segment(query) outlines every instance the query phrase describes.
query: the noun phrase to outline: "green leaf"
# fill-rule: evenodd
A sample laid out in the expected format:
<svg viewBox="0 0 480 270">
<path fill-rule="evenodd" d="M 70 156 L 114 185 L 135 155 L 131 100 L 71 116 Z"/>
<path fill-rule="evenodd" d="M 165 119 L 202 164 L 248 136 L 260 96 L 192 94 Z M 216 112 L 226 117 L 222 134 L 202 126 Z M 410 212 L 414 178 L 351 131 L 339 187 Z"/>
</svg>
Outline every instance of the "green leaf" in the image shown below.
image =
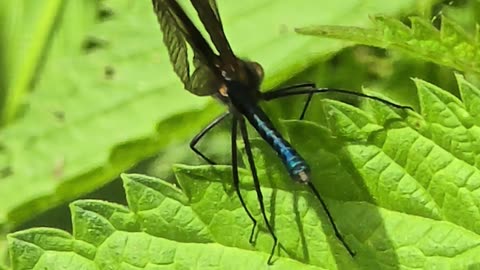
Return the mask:
<svg viewBox="0 0 480 270">
<path fill-rule="evenodd" d="M 93 20 L 93 8 L 96 1 L 85 1 L 81 4 L 69 3 L 59 0 L 50 1 L 46 4 L 38 4 L 25 1 L 15 1 L 5 0 L 0 5 L 0 36 L 3 41 L 0 47 L 0 126 L 7 125 L 18 117 L 24 107 L 33 82 L 38 76 L 38 72 L 43 66 L 42 58 L 47 56 L 51 51 L 52 47 L 70 52 L 74 51 L 71 41 L 79 42 L 83 38 L 85 26 Z M 67 16 L 69 21 L 64 21 L 64 27 L 70 31 L 62 31 L 56 33 L 57 42 L 52 46 L 50 38 L 55 33 L 57 21 L 62 15 Z M 58 44 L 58 40 L 62 40 L 62 45 Z"/>
<path fill-rule="evenodd" d="M 329 129 L 307 121 L 281 121 L 287 137 L 311 165 L 313 182 L 322 194 L 340 231 L 357 255 L 352 259 L 336 237 L 319 203 L 306 187 L 292 182 L 281 163 L 264 141 L 253 138 L 252 143 L 266 210 L 280 243 L 272 269 L 392 269 L 407 268 L 430 269 L 471 269 L 480 264 L 479 194 L 480 172 L 478 164 L 470 163 L 471 155 L 462 148 L 446 147 L 455 144 L 458 137 L 447 140 L 438 135 L 442 132 L 468 132 L 479 127 L 467 119 L 477 119 L 479 115 L 449 93 L 423 81 L 415 79 L 420 97 L 422 114 L 395 109 L 375 101 L 367 101 L 363 110 L 336 101 L 322 100 Z M 240 168 L 241 193 L 248 208 L 259 223 L 254 246 L 248 243 L 252 225 L 233 189 L 230 166 L 196 166 L 176 165 L 175 172 L 180 188 L 158 179 L 132 174 L 123 176 L 129 208 L 101 201 L 77 201 L 71 205 L 74 228 L 73 238 L 62 232 L 50 229 L 34 229 L 10 234 L 9 241 L 14 269 L 39 269 L 51 267 L 53 261 L 59 264 L 69 261 L 86 269 L 120 269 L 127 266 L 149 269 L 164 266 L 230 269 L 264 269 L 273 242 L 262 221 L 256 194 L 249 171 Z M 480 90 L 457 75 L 458 82 L 466 95 L 478 95 Z M 475 148 L 476 137 L 459 135 L 463 142 Z M 470 123 L 469 131 L 463 129 L 465 123 Z"/>
<path fill-rule="evenodd" d="M 469 164 L 479 167 L 480 142 L 478 139 L 480 135 L 480 128 L 477 124 L 475 119 L 478 119 L 478 111 L 468 111 L 471 106 L 463 104 L 459 99 L 432 85 L 419 80 L 415 80 L 419 92 L 420 102 L 422 105 L 422 113 L 427 121 L 430 123 L 430 137 L 434 140 L 443 148 L 450 152 L 455 156 Z M 461 75 L 457 75 L 457 79 L 459 83 L 463 99 L 469 103 L 478 101 L 479 90 L 470 85 L 473 88 L 465 88 L 469 86 Z"/>
<path fill-rule="evenodd" d="M 479 42 L 471 35 L 467 33 L 458 25 L 454 21 L 442 16 L 442 24 L 439 30 L 434 27 L 430 21 L 425 18 L 417 17 L 410 17 L 411 27 L 408 27 L 397 19 L 384 16 L 371 17 L 376 27 L 372 29 L 349 26 L 328 25 L 320 26 L 314 26 L 297 29 L 297 32 L 307 35 L 320 36 L 350 41 L 356 43 L 378 47 L 398 50 L 417 58 L 443 65 L 465 72 L 480 73 Z"/>
<path fill-rule="evenodd" d="M 244 212 L 239 208 L 238 201 L 225 197 L 231 204 L 217 206 L 224 208 L 225 214 L 220 213 L 210 225 L 206 223 L 206 214 L 195 207 L 199 202 L 192 198 L 191 202 L 185 201 L 185 195 L 171 185 L 156 179 L 135 175 L 124 176 L 124 182 L 130 204 L 136 211 L 131 213 L 121 206 L 99 201 L 78 201 L 70 206 L 73 214 L 75 239 L 60 231 L 51 229 L 38 229 L 15 233 L 9 236 L 12 256 L 19 259 L 13 261 L 13 269 L 40 269 L 52 267 L 70 269 L 120 269 L 127 265 L 143 269 L 156 269 L 161 266 L 168 267 L 173 265 L 177 268 L 188 269 L 194 265 L 198 268 L 217 267 L 221 269 L 245 269 L 249 267 L 255 269 L 264 268 L 268 254 L 247 248 L 236 248 L 236 242 L 242 246 L 248 246 L 248 241 L 244 241 L 243 234 L 239 235 L 226 231 L 220 231 L 215 228 L 218 222 L 225 224 L 245 220 Z M 309 269 L 329 269 L 305 265 L 290 259 L 278 259 L 272 269 L 290 269 L 294 268 Z M 220 182 L 202 186 L 212 191 L 224 190 Z M 249 231 L 248 229 L 237 225 L 235 229 L 241 231 Z M 224 216 L 229 220 L 222 220 Z"/>
<path fill-rule="evenodd" d="M 160 31 L 149 1 L 102 1 L 104 5 L 112 10 L 112 17 L 98 22 L 88 31 L 89 41 L 95 41 L 98 46 L 85 52 L 80 50 L 82 42 L 77 40 L 65 48 L 60 46 L 66 36 L 54 36 L 52 40 L 53 48 L 31 96 L 25 112 L 18 120 L 0 131 L 0 198 L 0 225 L 15 226 L 48 209 L 101 187 L 138 162 L 157 153 L 172 142 L 185 140 L 210 121 L 219 111 L 218 107 L 206 106 L 209 99 L 200 99 L 184 91 L 168 60 L 166 50 L 162 44 Z M 298 37 L 291 27 L 321 21 L 328 23 L 342 22 L 346 8 L 357 11 L 351 14 L 350 21 L 358 26 L 368 24 L 367 14 L 383 12 L 391 15 L 411 9 L 415 1 L 403 1 L 399 3 L 386 3 L 377 0 L 361 1 L 345 1 L 345 5 L 305 0 L 296 3 L 296 12 L 302 16 L 291 16 L 291 2 L 256 0 L 241 3 L 224 1 L 218 3 L 227 34 L 238 55 L 247 56 L 262 63 L 267 74 L 266 87 L 277 85 L 334 51 L 341 49 L 345 45 L 338 42 L 325 42 L 313 55 L 311 48 L 318 48 L 314 39 Z M 58 32 L 75 33 L 66 24 L 70 16 L 60 16 Z"/>
<path fill-rule="evenodd" d="M 2 1 L 0 20 L 2 26 L 0 32 L 3 41 L 1 54 L 0 63 L 3 76 L 0 94 L 0 127 L 13 120 L 21 105 L 28 90 L 29 85 L 39 64 L 39 60 L 46 45 L 55 17 L 59 12 L 61 1 L 50 1 L 47 5 L 43 5 L 43 11 L 39 8 L 27 11 L 38 11 L 38 14 L 28 14 L 33 17 L 38 16 L 37 23 L 32 27 L 24 26 L 22 19 L 26 9 L 23 5 L 23 3 L 15 5 L 13 1 Z M 28 30 L 32 35 L 29 40 L 22 40 L 21 30 Z M 15 51 L 23 53 L 12 54 L 8 55 L 7 52 Z M 18 45 L 24 50 L 15 50 Z M 13 16 L 8 16 L 7 13 L 14 14 Z"/>
<path fill-rule="evenodd" d="M 45 228 L 39 228 L 15 234 L 9 237 L 9 243 L 15 247 L 10 250 L 13 259 L 12 264 L 13 269 L 46 269 L 44 267 L 54 269 L 86 269 L 95 265 L 92 261 L 95 257 L 95 248 L 87 243 L 73 239 L 71 235 L 63 231 Z"/>
<path fill-rule="evenodd" d="M 478 255 L 480 239 L 479 235 L 449 222 L 409 215 L 396 211 L 391 211 L 361 202 L 347 202 L 338 207 L 333 207 L 334 211 L 344 213 L 338 223 L 345 223 L 344 230 L 350 232 L 354 238 L 351 242 L 361 243 L 362 247 L 356 256 L 357 263 L 367 269 L 390 269 L 407 268 L 430 269 L 474 269 L 479 263 Z"/>
</svg>

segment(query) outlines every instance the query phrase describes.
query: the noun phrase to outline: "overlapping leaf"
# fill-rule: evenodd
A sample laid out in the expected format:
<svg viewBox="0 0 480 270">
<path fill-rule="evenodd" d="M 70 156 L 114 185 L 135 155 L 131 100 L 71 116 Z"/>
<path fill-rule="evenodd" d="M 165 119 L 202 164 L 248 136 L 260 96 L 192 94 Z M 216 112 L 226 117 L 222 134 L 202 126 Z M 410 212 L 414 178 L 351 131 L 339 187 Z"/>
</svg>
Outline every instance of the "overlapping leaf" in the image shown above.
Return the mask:
<svg viewBox="0 0 480 270">
<path fill-rule="evenodd" d="M 323 100 L 329 130 L 310 122 L 288 121 L 284 123 L 290 140 L 312 165 L 314 181 L 325 198 L 337 224 L 349 245 L 358 253 L 353 259 L 335 237 L 318 203 L 309 191 L 291 181 L 279 161 L 262 140 L 253 140 L 254 150 L 268 213 L 281 244 L 273 269 L 391 269 L 408 268 L 431 269 L 475 269 L 480 263 L 479 193 L 480 181 L 476 136 L 466 136 L 478 128 L 478 111 L 469 105 L 478 101 L 462 102 L 446 92 L 420 80 L 415 80 L 421 97 L 421 115 L 414 112 L 393 109 L 374 101 L 368 102 L 365 111 L 336 101 Z M 175 172 L 182 191 L 160 180 L 138 175 L 123 176 L 130 209 L 100 201 L 78 201 L 71 206 L 75 226 L 73 238 L 65 233 L 49 229 L 26 230 L 9 236 L 14 269 L 43 269 L 54 261 L 59 265 L 71 263 L 84 269 L 118 269 L 128 266 L 144 269 L 157 269 L 172 267 L 255 269 L 265 268 L 272 241 L 262 224 L 256 236 L 256 246 L 248 244 L 251 224 L 232 189 L 230 166 L 200 167 L 177 166 Z M 261 222 L 256 196 L 248 171 L 241 169 L 242 193 L 255 218 Z M 479 96 L 480 90 L 457 75 L 463 97 Z M 455 132 L 461 135 L 446 137 L 441 135 Z M 468 148 L 451 146 L 467 144 Z"/>
<path fill-rule="evenodd" d="M 356 43 L 385 48 L 398 50 L 409 54 L 414 57 L 446 66 L 465 72 L 480 73 L 480 44 L 478 39 L 479 33 L 472 35 L 467 33 L 453 21 L 445 17 L 442 17 L 442 24 L 439 30 L 435 28 L 429 20 L 419 17 L 410 17 L 411 24 L 410 28 L 396 19 L 384 16 L 371 17 L 375 24 L 375 28 L 369 29 L 365 28 L 341 26 L 313 26 L 296 30 L 303 34 L 327 37 L 351 41 Z"/>
</svg>

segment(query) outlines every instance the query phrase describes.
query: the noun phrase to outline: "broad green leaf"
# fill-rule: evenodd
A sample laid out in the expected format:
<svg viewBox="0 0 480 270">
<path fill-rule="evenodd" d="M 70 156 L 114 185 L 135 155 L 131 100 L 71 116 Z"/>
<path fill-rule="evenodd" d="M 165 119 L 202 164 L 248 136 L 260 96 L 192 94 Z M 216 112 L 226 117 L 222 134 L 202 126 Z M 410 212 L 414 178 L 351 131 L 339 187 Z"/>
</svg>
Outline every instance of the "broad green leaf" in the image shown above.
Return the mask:
<svg viewBox="0 0 480 270">
<path fill-rule="evenodd" d="M 171 185 L 156 179 L 134 175 L 124 176 L 129 203 L 136 212 L 130 212 L 121 206 L 99 201 L 79 201 L 71 205 L 74 224 L 74 238 L 60 231 L 51 229 L 35 229 L 14 234 L 9 237 L 13 257 L 19 259 L 12 262 L 14 269 L 39 269 L 52 267 L 53 263 L 59 268 L 74 269 L 124 269 L 128 266 L 144 269 L 166 269 L 173 267 L 180 269 L 188 269 L 194 266 L 199 269 L 216 267 L 222 269 L 260 269 L 265 267 L 268 254 L 254 250 L 242 236 L 231 232 L 218 230 L 215 223 L 225 224 L 245 220 L 244 213 L 235 199 L 224 196 L 227 204 L 217 206 L 224 208 L 224 212 L 214 217 L 215 221 L 208 224 L 208 213 L 203 213 L 201 205 L 202 196 L 189 200 L 177 189 Z M 275 269 L 329 269 L 301 263 L 291 259 L 281 258 L 270 268 Z M 207 184 L 192 187 L 191 191 L 198 192 L 209 192 L 225 193 L 221 182 Z M 235 230 L 250 231 L 247 227 L 236 226 Z"/>
<path fill-rule="evenodd" d="M 67 3 L 68 1 L 57 0 L 49 1 L 45 4 L 38 4 L 26 0 L 17 1 L 5 0 L 0 5 L 0 36 L 2 43 L 0 50 L 0 126 L 7 125 L 20 115 L 26 102 L 32 84 L 38 75 L 38 71 L 43 68 L 42 58 L 47 56 L 53 47 L 61 48 L 65 51 L 74 52 L 72 45 L 73 41 L 77 43 L 83 38 L 85 26 L 92 20 L 95 1 L 84 1 L 80 3 Z M 68 17 L 68 21 L 64 22 L 64 27 L 70 31 L 55 32 L 58 19 L 63 16 Z M 50 37 L 55 34 L 57 38 L 57 44 L 52 46 Z M 58 44 L 60 39 L 62 44 Z"/>
<path fill-rule="evenodd" d="M 415 80 L 419 93 L 420 100 L 423 109 L 422 112 L 425 118 L 430 124 L 430 135 L 440 146 L 467 163 L 479 167 L 480 165 L 480 126 L 478 126 L 478 110 L 474 109 L 471 111 L 473 107 L 462 103 L 459 99 L 432 85 L 419 80 Z M 480 92 L 474 87 L 467 89 L 468 85 L 465 81 L 463 77 L 457 74 L 457 78 L 462 97 L 467 103 L 478 102 L 478 96 Z"/>
<path fill-rule="evenodd" d="M 360 202 L 349 202 L 343 204 L 339 207 L 333 206 L 334 211 L 345 213 L 338 222 L 346 224 L 343 230 L 348 231 L 353 235 L 352 242 L 358 243 L 361 247 L 356 258 L 357 263 L 365 269 L 406 269 L 410 268 L 427 269 L 474 269 L 479 263 L 478 252 L 480 252 L 479 243 L 480 239 L 479 235 L 449 222 L 425 218 L 414 215 L 410 215 L 395 211 L 391 211 L 372 205 Z"/>
<path fill-rule="evenodd" d="M 423 119 L 414 114 L 409 121 L 390 120 L 389 129 L 368 134 L 368 139 L 351 144 L 345 148 L 358 172 L 365 180 L 365 184 L 373 198 L 383 206 L 390 209 L 397 209 L 404 212 L 435 219 L 443 219 L 461 226 L 476 233 L 480 231 L 478 223 L 480 216 L 480 204 L 477 189 L 480 182 L 478 143 L 478 136 L 474 136 L 479 128 L 473 120 L 479 117 L 476 111 L 471 111 L 459 100 L 449 93 L 423 81 L 416 79 L 419 94 Z M 459 85 L 470 85 L 469 91 L 475 95 L 479 93 L 478 88 L 466 83 L 464 78 L 459 75 L 457 77 Z M 350 131 L 337 124 L 342 122 L 337 119 L 331 123 L 347 135 Z M 347 120 L 358 123 L 357 116 L 347 116 Z M 376 108 L 381 108 L 383 116 L 386 107 L 376 104 Z M 342 108 L 342 114 L 337 112 L 336 117 L 345 115 L 346 110 Z M 377 118 L 382 126 L 388 122 Z M 336 110 L 346 105 L 335 105 Z"/>
<path fill-rule="evenodd" d="M 101 2 L 113 11 L 112 17 L 95 25 L 89 33 L 90 40 L 98 41 L 99 48 L 92 49 L 85 53 L 63 54 L 57 51 L 51 53 L 34 91 L 30 96 L 29 105 L 23 117 L 0 132 L 0 167 L 4 173 L 0 182 L 0 225 L 17 225 L 46 210 L 102 186 L 139 161 L 153 155 L 170 143 L 190 137 L 219 112 L 218 107 L 206 106 L 208 100 L 195 97 L 183 90 L 170 65 L 150 3 L 146 1 L 132 1 L 122 0 Z M 343 3 L 321 3 L 311 0 L 295 1 L 295 15 L 293 15 L 291 2 L 263 0 L 237 2 L 219 1 L 218 5 L 230 42 L 240 56 L 246 56 L 262 63 L 267 73 L 266 87 L 275 86 L 345 45 L 338 42 L 326 42 L 319 48 L 315 39 L 298 36 L 292 28 L 313 23 L 341 23 L 345 18 L 345 12 L 349 13 L 349 22 L 359 26 L 368 24 L 367 15 L 373 13 L 383 13 L 390 15 L 406 12 L 414 6 L 415 1 L 402 1 L 394 4 L 376 0 L 365 1 L 347 0 Z M 59 23 L 60 29 L 69 18 L 65 15 Z M 56 44 L 62 42 L 54 37 L 52 41 Z"/>
<path fill-rule="evenodd" d="M 446 141 L 436 134 L 451 127 L 460 130 L 464 123 L 471 123 L 469 130 L 476 130 L 477 124 L 462 120 L 480 117 L 473 110 L 447 92 L 416 78 L 421 102 L 421 115 L 414 112 L 395 109 L 375 101 L 368 101 L 363 110 L 332 100 L 322 100 L 329 128 L 305 121 L 282 121 L 286 136 L 311 165 L 315 184 L 324 197 L 338 227 L 356 256 L 352 258 L 336 238 L 322 208 L 308 189 L 291 181 L 278 159 L 262 140 L 252 140 L 266 210 L 280 244 L 273 267 L 265 265 L 273 242 L 261 218 L 256 194 L 249 171 L 240 168 L 241 192 L 247 206 L 259 223 L 253 247 L 248 241 L 252 225 L 232 187 L 230 166 L 194 166 L 176 165 L 175 172 L 179 187 L 154 178 L 132 174 L 123 176 L 129 208 L 101 201 L 77 201 L 71 205 L 74 227 L 73 236 L 53 229 L 33 229 L 10 234 L 9 241 L 14 269 L 39 269 L 51 267 L 52 263 L 81 265 L 87 269 L 126 269 L 130 265 L 142 269 L 160 269 L 164 266 L 230 269 L 298 269 L 474 269 L 480 262 L 479 193 L 480 173 L 479 166 L 469 163 L 470 157 L 460 148 L 447 148 L 459 138 L 475 148 L 475 137 L 459 136 Z M 458 83 L 466 94 L 477 96 L 480 90 L 457 75 Z"/>
<path fill-rule="evenodd" d="M 411 24 L 410 28 L 398 20 L 390 17 L 382 16 L 371 17 L 375 24 L 375 28 L 364 28 L 353 26 L 341 26 L 335 25 L 313 26 L 297 29 L 297 32 L 307 35 L 320 36 L 344 40 L 366 45 L 397 50 L 409 54 L 414 57 L 429 61 L 456 69 L 463 72 L 480 73 L 479 42 L 475 37 L 467 33 L 458 25 L 454 21 L 442 16 L 442 24 L 439 31 L 427 19 L 419 17 L 410 17 Z"/>
<path fill-rule="evenodd" d="M 54 20 L 55 16 L 58 12 L 61 1 L 50 1 L 48 5 L 43 5 L 44 10 L 26 7 L 23 2 L 14 4 L 14 1 L 2 1 L 0 9 L 0 37 L 2 41 L 0 56 L 0 126 L 4 126 L 15 117 L 27 93 L 36 68 L 38 68 L 39 60 L 46 45 L 48 35 Z M 22 18 L 29 16 L 42 18 L 34 27 L 26 27 Z M 21 35 L 22 31 L 27 30 L 32 34 L 31 41 L 26 39 Z M 17 47 L 23 47 L 17 51 Z M 34 11 L 39 11 L 36 15 Z"/>
</svg>

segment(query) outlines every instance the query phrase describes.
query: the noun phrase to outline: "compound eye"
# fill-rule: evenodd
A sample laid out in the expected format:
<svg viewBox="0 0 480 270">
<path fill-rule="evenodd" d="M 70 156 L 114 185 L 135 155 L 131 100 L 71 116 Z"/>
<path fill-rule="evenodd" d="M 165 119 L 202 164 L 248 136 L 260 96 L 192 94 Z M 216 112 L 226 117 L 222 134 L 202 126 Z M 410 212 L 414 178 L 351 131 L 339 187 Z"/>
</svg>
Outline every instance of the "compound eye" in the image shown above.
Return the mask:
<svg viewBox="0 0 480 270">
<path fill-rule="evenodd" d="M 263 68 L 259 63 L 251 61 L 252 62 L 248 62 L 248 64 L 250 68 L 258 77 L 260 81 L 262 81 L 264 77 L 264 72 Z"/>
</svg>

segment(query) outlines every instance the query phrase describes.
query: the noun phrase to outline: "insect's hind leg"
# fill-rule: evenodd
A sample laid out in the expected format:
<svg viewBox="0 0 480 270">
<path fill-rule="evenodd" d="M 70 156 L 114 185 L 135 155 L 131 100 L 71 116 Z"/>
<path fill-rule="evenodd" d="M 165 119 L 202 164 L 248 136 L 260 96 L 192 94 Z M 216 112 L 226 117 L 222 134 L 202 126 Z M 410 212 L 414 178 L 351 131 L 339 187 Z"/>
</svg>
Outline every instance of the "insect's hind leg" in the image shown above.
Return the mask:
<svg viewBox="0 0 480 270">
<path fill-rule="evenodd" d="M 311 181 L 310 183 L 309 181 L 308 185 L 314 194 L 314 195 L 320 203 L 325 212 L 329 222 L 331 225 L 333 229 L 334 233 L 336 237 L 342 244 L 346 249 L 351 256 L 355 256 L 355 252 L 351 249 L 344 239 L 337 226 L 333 219 L 333 218 L 326 204 L 322 198 L 321 197 L 318 191 Z"/>
<path fill-rule="evenodd" d="M 196 144 L 213 128 L 219 124 L 222 121 L 231 113 L 227 111 L 213 120 L 213 121 L 204 128 L 196 135 L 194 137 L 190 142 L 190 147 L 192 151 L 204 160 L 211 165 L 215 165 L 216 163 L 209 158 L 207 157 L 200 151 L 196 148 Z"/>
<path fill-rule="evenodd" d="M 262 94 L 262 98 L 267 101 L 271 100 L 285 96 L 289 96 L 288 92 L 289 93 L 296 90 L 301 89 L 314 89 L 316 88 L 314 83 L 299 83 L 301 84 L 296 84 L 284 87 L 267 92 Z M 306 112 L 311 101 L 313 96 L 313 93 L 308 94 L 308 95 L 300 115 L 299 119 L 302 120 L 304 119 Z"/>
<path fill-rule="evenodd" d="M 240 130 L 245 146 L 245 150 L 250 168 L 252 175 L 255 189 L 262 216 L 265 222 L 267 228 L 274 241 L 270 255 L 268 259 L 268 265 L 274 264 L 272 260 L 278 243 L 278 239 L 274 232 L 273 228 L 270 223 L 266 215 L 265 206 L 263 200 L 263 195 L 260 186 L 259 178 L 258 177 L 256 167 L 254 161 L 253 154 L 251 150 L 251 146 L 249 141 L 247 129 L 245 124 L 245 119 L 239 119 L 240 123 Z"/>
<path fill-rule="evenodd" d="M 301 114 L 299 119 L 303 119 L 310 104 L 312 98 L 314 94 L 329 93 L 333 93 L 347 95 L 351 95 L 376 101 L 397 109 L 403 109 L 414 110 L 410 106 L 406 106 L 397 104 L 381 98 L 362 93 L 345 90 L 341 89 L 329 88 L 316 88 L 314 84 L 299 84 L 293 86 L 282 88 L 267 92 L 262 93 L 262 100 L 269 101 L 290 96 L 307 95 L 307 99 L 304 106 Z"/>
<path fill-rule="evenodd" d="M 238 160 L 237 141 L 236 143 L 237 137 L 237 131 L 238 121 L 235 117 L 232 119 L 231 138 L 231 152 L 232 170 L 233 186 L 243 208 L 251 220 L 253 224 L 252 229 L 249 240 L 250 243 L 254 244 L 254 235 L 257 224 L 256 220 L 248 209 L 240 191 L 239 181 L 238 166 Z"/>
</svg>

